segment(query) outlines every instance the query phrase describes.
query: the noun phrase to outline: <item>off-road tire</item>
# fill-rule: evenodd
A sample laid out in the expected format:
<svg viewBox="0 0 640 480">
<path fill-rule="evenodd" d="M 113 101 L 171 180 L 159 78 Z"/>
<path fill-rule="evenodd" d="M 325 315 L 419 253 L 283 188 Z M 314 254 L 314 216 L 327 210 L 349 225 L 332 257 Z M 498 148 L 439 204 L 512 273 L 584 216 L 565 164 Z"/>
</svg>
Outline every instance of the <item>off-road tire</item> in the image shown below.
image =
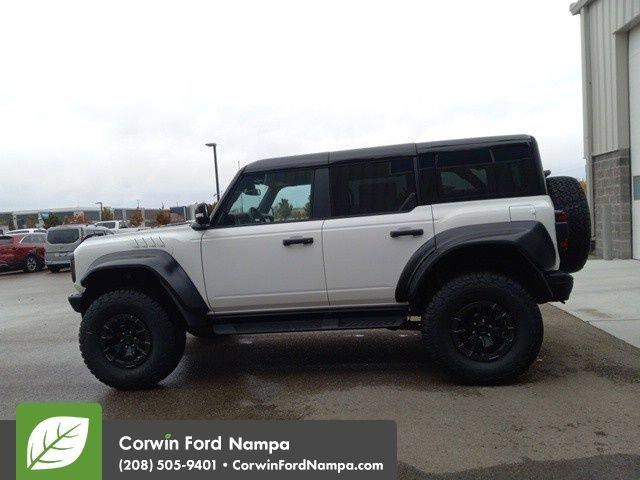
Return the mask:
<svg viewBox="0 0 640 480">
<path fill-rule="evenodd" d="M 423 338 L 431 359 L 453 378 L 465 384 L 490 385 L 505 383 L 511 381 L 526 371 L 538 355 L 543 340 L 543 326 L 539 308 L 531 296 L 521 285 L 502 275 L 490 273 L 475 273 L 457 277 L 444 284 L 427 305 L 423 313 Z M 511 347 L 501 358 L 489 361 L 479 361 L 468 358 L 456 347 L 451 331 L 455 315 L 467 305 L 482 301 L 496 302 L 510 315 L 516 326 L 515 338 Z"/>
<path fill-rule="evenodd" d="M 160 303 L 146 294 L 133 290 L 116 290 L 102 295 L 91 304 L 83 316 L 79 332 L 80 350 L 85 363 L 94 376 L 107 385 L 118 389 L 131 390 L 152 388 L 171 373 L 177 366 L 183 354 L 185 346 L 185 331 L 179 323 L 172 320 Z M 140 320 L 150 332 L 151 348 L 147 358 L 139 365 L 132 368 L 122 368 L 109 361 L 103 350 L 100 337 L 104 324 L 118 314 L 131 315 Z"/>
<path fill-rule="evenodd" d="M 557 177 L 550 177 L 546 179 L 548 193 L 553 202 L 555 209 L 565 211 L 568 215 L 568 249 L 559 248 L 560 258 L 560 269 L 566 272 L 571 273 L 581 270 L 586 262 L 590 251 L 591 237 L 591 227 L 589 207 L 585 193 L 577 180 L 573 177 L 559 176 Z"/>
</svg>

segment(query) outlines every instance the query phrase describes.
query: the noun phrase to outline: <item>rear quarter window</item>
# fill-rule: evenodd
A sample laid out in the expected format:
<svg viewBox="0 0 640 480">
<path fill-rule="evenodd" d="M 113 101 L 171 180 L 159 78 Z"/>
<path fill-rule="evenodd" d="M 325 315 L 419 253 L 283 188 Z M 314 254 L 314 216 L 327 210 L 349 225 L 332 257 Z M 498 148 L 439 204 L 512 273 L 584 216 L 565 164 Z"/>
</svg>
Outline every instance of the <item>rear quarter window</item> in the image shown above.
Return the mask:
<svg viewBox="0 0 640 480">
<path fill-rule="evenodd" d="M 80 235 L 79 229 L 73 228 L 69 229 L 51 230 L 47 233 L 47 241 L 52 244 L 66 244 L 75 243 L 79 239 Z"/>
<path fill-rule="evenodd" d="M 424 204 L 430 200 L 441 203 L 489 198 L 502 198 L 544 194 L 541 184 L 537 156 L 531 145 L 523 143 L 453 151 L 431 152 L 421 154 L 419 158 L 419 179 Z"/>
</svg>

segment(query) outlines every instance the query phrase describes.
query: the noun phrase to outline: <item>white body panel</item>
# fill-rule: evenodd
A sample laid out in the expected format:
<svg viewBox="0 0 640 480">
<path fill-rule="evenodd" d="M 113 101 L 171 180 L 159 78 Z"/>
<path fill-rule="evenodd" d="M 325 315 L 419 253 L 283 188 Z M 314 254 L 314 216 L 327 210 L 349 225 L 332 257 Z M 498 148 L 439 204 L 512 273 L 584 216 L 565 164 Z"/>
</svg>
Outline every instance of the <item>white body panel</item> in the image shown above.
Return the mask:
<svg viewBox="0 0 640 480">
<path fill-rule="evenodd" d="M 470 225 L 523 220 L 536 220 L 542 223 L 548 231 L 553 242 L 556 255 L 556 263 L 552 269 L 556 271 L 559 267 L 559 260 L 555 230 L 555 209 L 549 196 L 540 196 L 505 198 L 435 204 L 433 206 L 434 226 L 436 235 L 450 229 Z"/>
<path fill-rule="evenodd" d="M 402 270 L 413 253 L 434 235 L 434 231 L 431 206 L 419 206 L 409 212 L 392 214 L 387 214 L 326 220 L 323 229 L 323 239 L 326 277 L 329 301 L 330 305 L 354 305 L 391 304 L 395 303 L 395 289 Z M 402 229 L 422 229 L 424 233 L 420 236 L 404 236 L 391 239 L 390 232 Z"/>
<path fill-rule="evenodd" d="M 630 122 L 630 143 L 632 187 L 632 252 L 633 258 L 640 259 L 640 26 L 636 26 L 629 34 L 629 83 L 630 87 L 629 96 Z"/>
<path fill-rule="evenodd" d="M 215 228 L 205 231 L 202 242 L 202 259 L 209 303 L 215 312 L 263 310 L 324 306 L 328 305 L 323 264 L 322 239 L 322 220 L 297 222 L 252 225 L 224 228 Z M 282 241 L 294 237 L 313 238 L 313 244 L 284 246 Z"/>
<path fill-rule="evenodd" d="M 143 231 L 131 231 L 117 235 L 112 235 L 101 237 L 93 237 L 86 240 L 75 249 L 74 254 L 76 269 L 76 281 L 75 286 L 78 291 L 84 291 L 80 283 L 91 263 L 100 256 L 111 253 L 141 249 L 158 249 L 163 250 L 171 254 L 187 273 L 200 293 L 203 299 L 207 299 L 202 268 L 200 246 L 200 240 L 203 232 L 196 231 L 187 225 L 174 226 Z"/>
</svg>

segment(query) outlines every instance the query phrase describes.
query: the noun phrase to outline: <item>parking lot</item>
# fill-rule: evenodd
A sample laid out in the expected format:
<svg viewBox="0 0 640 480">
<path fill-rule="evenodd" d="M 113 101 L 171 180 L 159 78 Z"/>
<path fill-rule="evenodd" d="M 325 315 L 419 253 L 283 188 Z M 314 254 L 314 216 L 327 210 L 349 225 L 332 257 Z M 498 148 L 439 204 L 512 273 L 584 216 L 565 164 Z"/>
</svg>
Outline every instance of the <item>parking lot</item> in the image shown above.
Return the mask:
<svg viewBox="0 0 640 480">
<path fill-rule="evenodd" d="M 398 426 L 399 479 L 636 478 L 640 477 L 640 350 L 552 306 L 544 306 L 545 340 L 540 357 L 531 370 L 514 385 L 486 388 L 458 386 L 445 379 L 427 360 L 418 333 L 402 331 L 359 331 L 238 336 L 209 341 L 189 337 L 185 356 L 177 370 L 159 388 L 150 391 L 122 392 L 110 389 L 94 379 L 82 363 L 77 344 L 79 316 L 73 312 L 65 299 L 72 289 L 69 273 L 52 274 L 46 271 L 33 274 L 14 273 L 0 274 L 0 418 L 13 418 L 17 401 L 96 401 L 103 405 L 105 419 L 395 419 Z"/>
</svg>

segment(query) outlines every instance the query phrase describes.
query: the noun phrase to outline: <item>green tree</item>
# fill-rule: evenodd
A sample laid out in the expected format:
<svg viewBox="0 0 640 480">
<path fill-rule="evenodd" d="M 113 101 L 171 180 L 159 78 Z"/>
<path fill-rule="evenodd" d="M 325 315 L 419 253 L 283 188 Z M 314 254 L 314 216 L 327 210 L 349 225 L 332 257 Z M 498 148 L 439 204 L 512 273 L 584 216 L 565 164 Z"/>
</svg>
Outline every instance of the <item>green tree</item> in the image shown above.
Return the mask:
<svg viewBox="0 0 640 480">
<path fill-rule="evenodd" d="M 114 214 L 112 209 L 108 207 L 103 207 L 101 213 L 101 217 L 102 221 L 107 221 L 114 220 Z"/>
<path fill-rule="evenodd" d="M 44 220 L 44 227 L 48 229 L 49 228 L 60 225 L 62 224 L 62 220 L 56 215 L 52 213 Z"/>
<path fill-rule="evenodd" d="M 138 227 L 143 224 L 144 218 L 140 209 L 136 208 L 129 218 L 129 221 L 133 227 Z"/>
<path fill-rule="evenodd" d="M 281 221 L 289 219 L 291 215 L 293 207 L 287 198 L 282 198 L 275 208 L 274 211 L 274 218 Z"/>
</svg>

